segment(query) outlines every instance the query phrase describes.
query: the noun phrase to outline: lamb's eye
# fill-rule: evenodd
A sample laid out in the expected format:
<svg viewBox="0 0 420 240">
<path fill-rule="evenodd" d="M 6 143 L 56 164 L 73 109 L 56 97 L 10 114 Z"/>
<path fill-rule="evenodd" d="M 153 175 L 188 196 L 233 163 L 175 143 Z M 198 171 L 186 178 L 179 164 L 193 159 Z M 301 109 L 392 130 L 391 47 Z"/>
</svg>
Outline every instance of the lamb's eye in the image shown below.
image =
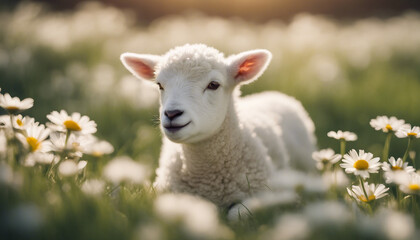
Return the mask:
<svg viewBox="0 0 420 240">
<path fill-rule="evenodd" d="M 214 90 L 218 89 L 220 85 L 219 83 L 215 81 L 212 81 L 208 84 L 207 89 Z"/>
<path fill-rule="evenodd" d="M 158 86 L 160 90 L 164 90 L 164 89 L 160 83 L 157 83 Z"/>
</svg>

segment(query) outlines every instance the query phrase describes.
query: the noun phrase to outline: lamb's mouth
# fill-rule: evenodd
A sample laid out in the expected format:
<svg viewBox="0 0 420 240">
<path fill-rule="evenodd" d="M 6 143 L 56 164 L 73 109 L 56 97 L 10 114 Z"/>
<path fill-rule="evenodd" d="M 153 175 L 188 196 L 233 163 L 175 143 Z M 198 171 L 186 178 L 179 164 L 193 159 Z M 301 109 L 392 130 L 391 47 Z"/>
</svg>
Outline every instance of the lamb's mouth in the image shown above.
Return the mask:
<svg viewBox="0 0 420 240">
<path fill-rule="evenodd" d="M 174 125 L 171 123 L 168 125 L 163 127 L 166 129 L 166 130 L 172 133 L 176 132 L 180 130 L 185 127 L 191 123 L 191 121 L 189 121 L 189 122 L 183 125 Z"/>
</svg>

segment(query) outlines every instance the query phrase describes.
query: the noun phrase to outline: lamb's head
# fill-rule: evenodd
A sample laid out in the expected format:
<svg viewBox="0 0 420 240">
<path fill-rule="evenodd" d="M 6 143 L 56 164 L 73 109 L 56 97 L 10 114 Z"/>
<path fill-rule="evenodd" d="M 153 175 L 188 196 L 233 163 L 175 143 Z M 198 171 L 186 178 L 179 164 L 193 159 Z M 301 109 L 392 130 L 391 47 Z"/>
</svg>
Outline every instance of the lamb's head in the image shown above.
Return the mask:
<svg viewBox="0 0 420 240">
<path fill-rule="evenodd" d="M 235 87 L 241 84 L 252 82 L 262 74 L 271 59 L 271 54 L 266 50 L 255 50 L 245 52 L 225 58 L 222 53 L 215 49 L 202 44 L 186 45 L 172 49 L 162 56 L 128 53 L 121 54 L 121 59 L 125 67 L 138 78 L 156 82 L 160 90 L 160 115 L 162 132 L 172 141 L 180 143 L 194 143 L 205 139 L 215 134 L 221 126 L 232 103 L 232 94 Z"/>
</svg>

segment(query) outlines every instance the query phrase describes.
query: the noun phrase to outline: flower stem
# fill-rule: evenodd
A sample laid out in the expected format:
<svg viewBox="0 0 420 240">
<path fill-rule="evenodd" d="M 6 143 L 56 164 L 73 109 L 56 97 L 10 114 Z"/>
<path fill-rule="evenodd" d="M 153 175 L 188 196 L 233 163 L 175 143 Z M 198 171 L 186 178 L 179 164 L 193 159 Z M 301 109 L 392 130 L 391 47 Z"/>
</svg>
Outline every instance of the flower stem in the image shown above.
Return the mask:
<svg viewBox="0 0 420 240">
<path fill-rule="evenodd" d="M 412 137 L 409 137 L 408 140 L 408 144 L 402 160 L 404 164 L 408 156 L 409 152 L 411 148 L 412 143 L 413 141 L 412 142 Z M 415 169 L 415 165 L 414 165 L 415 163 L 413 162 L 413 166 Z"/>
<path fill-rule="evenodd" d="M 13 115 L 11 114 L 9 114 L 11 127 L 12 131 L 12 135 L 11 139 L 8 139 L 8 144 L 10 148 L 10 149 L 8 152 L 9 156 L 8 156 L 10 160 L 9 160 L 12 167 L 18 162 L 17 149 L 16 143 L 17 143 L 16 131 L 13 125 Z"/>
<path fill-rule="evenodd" d="M 64 146 L 64 149 L 66 149 L 68 141 L 68 140 L 70 136 L 71 131 L 69 130 L 67 130 L 66 135 Z"/>
<path fill-rule="evenodd" d="M 345 153 L 346 143 L 347 142 L 343 139 L 341 139 L 340 142 L 340 153 L 343 159 Z"/>
<path fill-rule="evenodd" d="M 392 138 L 393 132 L 391 131 L 387 133 L 387 136 L 385 142 L 384 148 L 383 150 L 382 161 L 385 162 L 388 160 L 390 144 Z"/>
<path fill-rule="evenodd" d="M 403 196 L 400 189 L 397 186 L 396 190 L 396 194 L 398 209 L 403 210 L 402 203 Z"/>
<path fill-rule="evenodd" d="M 361 176 L 360 178 L 359 178 L 362 189 L 364 194 L 366 198 L 367 201 L 369 198 L 364 185 L 364 182 Z"/>
<path fill-rule="evenodd" d="M 11 128 L 13 132 L 13 137 L 15 138 L 16 137 L 16 133 L 15 129 L 13 125 L 13 115 L 11 114 L 9 114 L 11 126 Z"/>
<path fill-rule="evenodd" d="M 49 166 L 47 172 L 46 171 L 46 176 L 49 180 L 50 179 L 52 178 L 51 173 L 54 166 L 54 159 Z"/>
<path fill-rule="evenodd" d="M 372 202 L 368 202 L 367 204 L 366 202 L 366 208 L 367 210 L 369 215 L 372 216 L 373 214 L 373 209 L 371 203 Z"/>
<path fill-rule="evenodd" d="M 416 152 L 414 151 L 409 151 L 409 154 L 408 155 L 410 159 L 413 164 L 414 168 L 415 167 L 415 163 L 416 159 L 415 161 L 416 156 Z"/>
<path fill-rule="evenodd" d="M 418 216 L 417 214 L 418 212 L 418 208 L 417 201 L 416 197 L 417 199 L 416 195 L 413 194 L 412 197 L 412 211 L 414 215 L 414 216 Z"/>
</svg>

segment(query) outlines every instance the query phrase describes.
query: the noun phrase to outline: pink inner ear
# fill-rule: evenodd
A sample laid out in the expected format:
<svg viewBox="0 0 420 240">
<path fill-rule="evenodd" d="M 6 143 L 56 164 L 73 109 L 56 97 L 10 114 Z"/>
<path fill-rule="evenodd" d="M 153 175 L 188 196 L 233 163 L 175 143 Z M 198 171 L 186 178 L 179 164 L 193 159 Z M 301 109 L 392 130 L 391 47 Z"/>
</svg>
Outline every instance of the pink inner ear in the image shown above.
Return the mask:
<svg viewBox="0 0 420 240">
<path fill-rule="evenodd" d="M 252 56 L 248 58 L 247 58 L 239 67 L 238 71 L 235 77 L 236 78 L 243 76 L 251 75 L 255 73 L 257 70 L 258 64 L 260 60 L 261 57 L 259 56 Z"/>
<path fill-rule="evenodd" d="M 130 67 L 139 75 L 144 78 L 149 79 L 155 78 L 154 77 L 154 69 L 149 66 L 142 61 L 136 58 L 127 58 L 127 62 Z"/>
</svg>

